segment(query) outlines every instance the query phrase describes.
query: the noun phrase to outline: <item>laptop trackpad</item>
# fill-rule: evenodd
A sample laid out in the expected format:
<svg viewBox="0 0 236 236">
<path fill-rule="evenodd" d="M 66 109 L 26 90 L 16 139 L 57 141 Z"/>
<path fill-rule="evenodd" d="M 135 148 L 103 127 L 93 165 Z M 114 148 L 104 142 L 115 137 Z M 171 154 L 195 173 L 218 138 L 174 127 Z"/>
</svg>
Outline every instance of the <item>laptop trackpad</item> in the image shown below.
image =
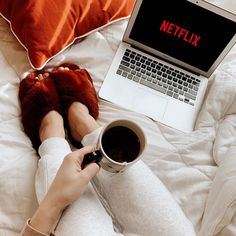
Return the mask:
<svg viewBox="0 0 236 236">
<path fill-rule="evenodd" d="M 134 96 L 137 98 L 130 98 L 130 101 L 127 101 L 131 103 L 132 109 L 144 114 L 156 120 L 157 119 L 163 119 L 168 103 L 168 99 L 162 98 L 164 97 L 158 96 L 155 92 L 155 94 L 149 91 L 146 91 L 145 88 L 137 88 L 137 94 Z"/>
</svg>

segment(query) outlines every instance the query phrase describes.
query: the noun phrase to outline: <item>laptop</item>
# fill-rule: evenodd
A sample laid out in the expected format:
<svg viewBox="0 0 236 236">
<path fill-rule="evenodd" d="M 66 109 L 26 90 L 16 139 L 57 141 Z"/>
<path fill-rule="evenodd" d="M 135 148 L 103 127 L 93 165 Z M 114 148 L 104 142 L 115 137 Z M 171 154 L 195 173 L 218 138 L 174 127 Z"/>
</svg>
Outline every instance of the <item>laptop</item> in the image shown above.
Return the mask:
<svg viewBox="0 0 236 236">
<path fill-rule="evenodd" d="M 159 1 L 137 0 L 127 26 L 122 42 L 119 47 L 113 60 L 99 93 L 99 97 L 123 107 L 147 116 L 166 125 L 185 132 L 190 132 L 194 130 L 195 122 L 203 101 L 207 86 L 208 79 L 226 55 L 236 42 L 236 16 L 203 0 L 181 0 L 175 1 L 171 0 Z"/>
</svg>

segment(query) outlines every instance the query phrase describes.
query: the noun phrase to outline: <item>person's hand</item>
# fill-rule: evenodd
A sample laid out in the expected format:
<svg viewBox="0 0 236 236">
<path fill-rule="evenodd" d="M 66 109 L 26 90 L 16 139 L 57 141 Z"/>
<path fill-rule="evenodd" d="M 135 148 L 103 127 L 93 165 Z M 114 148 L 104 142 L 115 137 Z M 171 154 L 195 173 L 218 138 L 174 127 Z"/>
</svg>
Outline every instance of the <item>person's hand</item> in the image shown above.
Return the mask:
<svg viewBox="0 0 236 236">
<path fill-rule="evenodd" d="M 58 171 L 56 176 L 48 192 L 47 197 L 49 199 L 59 208 L 63 209 L 81 196 L 85 190 L 90 180 L 97 174 L 99 170 L 99 166 L 97 164 L 93 163 L 87 166 L 81 171 L 81 165 L 85 154 L 86 154 L 92 151 L 92 147 L 86 147 L 71 153 L 67 156 L 65 158 L 61 166 Z"/>
<path fill-rule="evenodd" d="M 55 178 L 48 192 L 34 215 L 31 220 L 30 225 L 34 228 L 44 233 L 50 233 L 52 227 L 56 223 L 65 207 L 72 203 L 80 197 L 86 189 L 89 182 L 99 171 L 99 167 L 96 163 L 92 163 L 88 165 L 81 171 L 81 165 L 85 154 L 93 151 L 92 147 L 86 147 L 71 153 L 65 157 L 63 162 L 57 173 Z"/>
</svg>

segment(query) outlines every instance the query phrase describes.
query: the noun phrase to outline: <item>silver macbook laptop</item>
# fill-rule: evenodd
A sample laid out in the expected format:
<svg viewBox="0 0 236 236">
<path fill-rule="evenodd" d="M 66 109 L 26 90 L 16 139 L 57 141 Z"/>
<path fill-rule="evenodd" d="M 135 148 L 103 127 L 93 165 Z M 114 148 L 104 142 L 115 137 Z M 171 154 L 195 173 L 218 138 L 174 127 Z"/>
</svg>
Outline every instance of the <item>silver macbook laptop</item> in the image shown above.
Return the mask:
<svg viewBox="0 0 236 236">
<path fill-rule="evenodd" d="M 171 0 L 159 1 L 137 0 L 122 41 L 111 65 L 104 82 L 99 92 L 99 96 L 104 99 L 128 109 L 141 113 L 157 121 L 185 132 L 189 132 L 194 129 L 195 121 L 203 100 L 207 85 L 210 76 L 228 52 L 236 42 L 236 16 L 205 1 L 199 0 L 181 0 L 175 1 Z"/>
</svg>

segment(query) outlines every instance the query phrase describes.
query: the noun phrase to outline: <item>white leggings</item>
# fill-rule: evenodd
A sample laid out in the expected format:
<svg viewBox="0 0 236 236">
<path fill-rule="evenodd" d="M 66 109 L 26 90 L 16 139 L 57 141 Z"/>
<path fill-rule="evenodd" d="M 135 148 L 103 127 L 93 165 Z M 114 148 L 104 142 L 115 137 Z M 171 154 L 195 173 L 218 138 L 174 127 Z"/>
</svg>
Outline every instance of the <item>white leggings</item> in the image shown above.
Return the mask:
<svg viewBox="0 0 236 236">
<path fill-rule="evenodd" d="M 141 160 L 122 173 L 114 174 L 101 170 L 93 182 L 93 185 L 89 184 L 87 190 L 83 196 L 66 209 L 58 224 L 56 231 L 56 236 L 116 236 L 120 235 L 133 236 L 137 235 L 144 236 L 177 236 L 190 236 L 195 235 L 193 227 L 171 195 L 162 183 Z M 36 192 L 39 203 L 46 193 L 55 175 L 65 156 L 71 152 L 70 146 L 64 138 L 50 138 L 42 143 L 39 149 L 40 158 L 38 171 L 36 177 Z M 95 145 L 100 128 L 98 130 L 86 136 L 82 143 L 85 145 Z"/>
</svg>

